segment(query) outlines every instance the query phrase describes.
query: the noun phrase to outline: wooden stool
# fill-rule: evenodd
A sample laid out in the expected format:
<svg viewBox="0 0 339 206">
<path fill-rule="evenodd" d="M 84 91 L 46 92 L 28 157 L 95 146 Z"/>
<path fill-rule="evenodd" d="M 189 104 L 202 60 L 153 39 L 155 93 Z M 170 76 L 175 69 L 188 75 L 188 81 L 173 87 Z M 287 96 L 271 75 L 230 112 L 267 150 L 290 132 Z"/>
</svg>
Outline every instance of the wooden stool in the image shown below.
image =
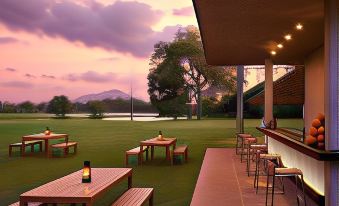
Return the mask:
<svg viewBox="0 0 339 206">
<path fill-rule="evenodd" d="M 247 145 L 247 165 L 246 170 L 248 174 L 248 178 L 250 175 L 251 170 L 250 172 L 251 167 L 250 166 L 252 160 L 253 162 L 253 156 L 257 154 L 258 153 L 267 153 L 268 147 L 268 145 L 266 144 L 254 144 L 250 143 L 248 144 Z M 251 171 L 254 172 L 256 171 Z"/>
<path fill-rule="evenodd" d="M 248 138 L 253 136 L 250 134 L 239 133 L 237 134 L 236 135 L 236 152 L 237 156 L 239 153 L 239 149 L 241 149 L 241 153 L 242 152 L 244 148 L 243 147 L 243 142 L 244 138 Z"/>
<path fill-rule="evenodd" d="M 273 206 L 274 198 L 274 191 L 275 181 L 275 177 L 295 177 L 295 181 L 296 192 L 297 202 L 298 206 L 301 204 L 299 204 L 298 185 L 298 178 L 300 175 L 301 179 L 301 185 L 303 193 L 303 197 L 304 205 L 306 206 L 306 199 L 305 194 L 304 183 L 303 174 L 301 170 L 297 168 L 274 168 L 274 173 L 272 187 L 272 201 L 271 205 Z M 267 206 L 267 203 L 266 204 Z"/>
<path fill-rule="evenodd" d="M 255 137 L 247 137 L 243 139 L 242 144 L 242 151 L 240 155 L 241 155 L 241 162 L 243 162 L 243 156 L 246 155 L 246 158 L 249 152 L 249 147 L 252 143 L 253 144 L 257 143 L 257 138 Z"/>
</svg>

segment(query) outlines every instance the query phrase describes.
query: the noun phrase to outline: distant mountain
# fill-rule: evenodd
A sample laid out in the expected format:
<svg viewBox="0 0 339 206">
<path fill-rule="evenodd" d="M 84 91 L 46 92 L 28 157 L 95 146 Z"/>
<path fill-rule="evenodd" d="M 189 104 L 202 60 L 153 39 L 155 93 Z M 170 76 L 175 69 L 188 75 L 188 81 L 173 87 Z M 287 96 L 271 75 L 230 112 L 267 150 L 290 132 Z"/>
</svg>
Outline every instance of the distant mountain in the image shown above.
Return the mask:
<svg viewBox="0 0 339 206">
<path fill-rule="evenodd" d="M 107 91 L 100 93 L 94 94 L 90 94 L 79 97 L 74 100 L 74 102 L 85 103 L 86 103 L 89 101 L 95 100 L 114 99 L 120 98 L 125 100 L 130 99 L 130 95 L 127 94 L 119 90 L 115 89 L 109 91 Z"/>
</svg>

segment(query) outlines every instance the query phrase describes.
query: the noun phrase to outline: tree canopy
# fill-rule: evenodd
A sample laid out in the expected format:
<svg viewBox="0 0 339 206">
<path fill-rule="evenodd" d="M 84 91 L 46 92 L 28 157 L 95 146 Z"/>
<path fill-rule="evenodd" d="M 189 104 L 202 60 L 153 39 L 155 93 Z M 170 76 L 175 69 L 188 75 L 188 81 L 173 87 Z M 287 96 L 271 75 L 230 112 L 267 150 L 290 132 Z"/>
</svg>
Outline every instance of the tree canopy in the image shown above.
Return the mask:
<svg viewBox="0 0 339 206">
<path fill-rule="evenodd" d="M 220 88 L 232 93 L 235 89 L 235 84 L 236 80 L 234 70 L 221 67 L 210 66 L 206 62 L 203 50 L 203 47 L 198 29 L 192 26 L 184 28 L 180 28 L 177 32 L 173 41 L 171 42 L 159 42 L 154 45 L 154 51 L 149 62 L 151 67 L 148 77 L 148 91 L 152 104 L 156 106 L 159 111 L 166 111 L 160 107 L 168 105 L 168 101 L 172 101 L 179 107 L 178 103 L 182 104 L 182 101 L 175 101 L 173 100 L 183 95 L 186 95 L 186 102 L 192 102 L 191 98 L 196 99 L 198 111 L 198 119 L 200 119 L 202 106 L 201 103 L 201 91 L 211 86 Z"/>
<path fill-rule="evenodd" d="M 52 100 L 48 103 L 48 109 L 47 107 L 48 112 L 56 114 L 58 116 L 65 117 L 65 114 L 71 112 L 72 108 L 72 104 L 68 98 L 67 96 L 62 95 L 60 96 L 54 96 Z"/>
</svg>

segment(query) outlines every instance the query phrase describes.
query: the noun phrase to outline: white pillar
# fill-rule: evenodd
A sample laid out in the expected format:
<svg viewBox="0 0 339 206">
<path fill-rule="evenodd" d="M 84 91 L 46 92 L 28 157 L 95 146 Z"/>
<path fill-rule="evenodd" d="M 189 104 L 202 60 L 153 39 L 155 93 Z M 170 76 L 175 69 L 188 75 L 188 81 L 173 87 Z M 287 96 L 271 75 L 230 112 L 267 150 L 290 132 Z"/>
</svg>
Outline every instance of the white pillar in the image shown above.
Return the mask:
<svg viewBox="0 0 339 206">
<path fill-rule="evenodd" d="M 244 66 L 237 66 L 237 108 L 236 125 L 236 129 L 237 133 L 244 133 L 243 118 L 243 93 L 244 75 Z"/>
<path fill-rule="evenodd" d="M 273 63 L 271 59 L 266 59 L 265 62 L 265 98 L 264 115 L 265 121 L 268 122 L 272 120 L 273 120 Z"/>
<path fill-rule="evenodd" d="M 338 108 L 339 104 L 338 99 L 338 76 L 339 69 L 338 56 L 339 42 L 338 23 L 339 25 L 338 16 L 338 4 L 337 0 L 325 0 L 325 39 L 324 43 L 325 55 L 325 63 L 324 67 L 325 71 L 325 79 L 324 83 L 325 93 L 325 132 L 326 130 L 325 141 L 326 150 L 339 150 L 338 128 L 339 130 L 338 121 Z M 325 206 L 339 205 L 339 199 L 338 194 L 339 188 L 338 184 L 339 176 L 339 162 L 331 162 L 327 161 L 325 164 Z"/>
</svg>

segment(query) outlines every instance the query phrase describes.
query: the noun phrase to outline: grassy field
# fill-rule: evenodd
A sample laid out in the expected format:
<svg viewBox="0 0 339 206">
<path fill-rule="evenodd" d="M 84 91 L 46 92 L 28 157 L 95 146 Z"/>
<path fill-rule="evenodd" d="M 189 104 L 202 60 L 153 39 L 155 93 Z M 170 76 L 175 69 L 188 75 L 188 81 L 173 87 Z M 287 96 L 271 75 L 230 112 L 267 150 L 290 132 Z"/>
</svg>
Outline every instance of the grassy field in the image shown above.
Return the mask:
<svg viewBox="0 0 339 206">
<path fill-rule="evenodd" d="M 206 147 L 230 147 L 234 146 L 235 120 L 229 119 L 190 121 L 183 120 L 173 121 L 147 122 L 112 121 L 82 119 L 69 119 L 63 120 L 34 118 L 36 119 L 16 118 L 12 116 L 10 118 L 0 117 L 0 186 L 0 205 L 7 205 L 17 200 L 20 194 L 28 190 L 77 170 L 81 169 L 84 160 L 90 160 L 92 167 L 124 167 L 124 151 L 137 146 L 139 141 L 155 136 L 160 129 L 165 136 L 173 136 L 178 138 L 178 144 L 188 144 L 190 149 L 189 153 L 190 157 L 188 164 L 172 166 L 165 161 L 164 150 L 156 148 L 156 157 L 154 161 L 150 161 L 139 167 L 133 167 L 133 187 L 155 187 L 155 205 L 164 206 L 181 206 L 189 205 L 199 172 Z M 52 158 L 48 159 L 42 154 L 36 153 L 35 155 L 23 158 L 16 152 L 13 157 L 8 158 L 8 144 L 20 141 L 22 135 L 37 133 L 43 131 L 47 125 L 57 133 L 68 133 L 71 140 L 79 141 L 78 153 L 74 156 L 70 156 L 66 158 Z M 97 201 L 95 205 L 108 205 L 127 188 L 127 182 L 122 182 Z M 245 120 L 246 131 L 258 135 L 262 135 L 254 128 L 259 124 L 260 120 Z M 279 120 L 279 126 L 302 127 L 302 120 Z"/>
</svg>

